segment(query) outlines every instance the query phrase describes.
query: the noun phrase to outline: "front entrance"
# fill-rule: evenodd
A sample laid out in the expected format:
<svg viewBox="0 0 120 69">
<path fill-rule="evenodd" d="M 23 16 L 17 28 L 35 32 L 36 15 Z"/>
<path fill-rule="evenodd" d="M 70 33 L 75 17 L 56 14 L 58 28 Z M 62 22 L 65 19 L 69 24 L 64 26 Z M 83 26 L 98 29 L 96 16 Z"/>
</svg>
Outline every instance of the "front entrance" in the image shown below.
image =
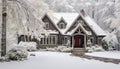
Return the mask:
<svg viewBox="0 0 120 69">
<path fill-rule="evenodd" d="M 82 35 L 75 35 L 74 38 L 74 48 L 84 48 L 84 36 Z"/>
</svg>

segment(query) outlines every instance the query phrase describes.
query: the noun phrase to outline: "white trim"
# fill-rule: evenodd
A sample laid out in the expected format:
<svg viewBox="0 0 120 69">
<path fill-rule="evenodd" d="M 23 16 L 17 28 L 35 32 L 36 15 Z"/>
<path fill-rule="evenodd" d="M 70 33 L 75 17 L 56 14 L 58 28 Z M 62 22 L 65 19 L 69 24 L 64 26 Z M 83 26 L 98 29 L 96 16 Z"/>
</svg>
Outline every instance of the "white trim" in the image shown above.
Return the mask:
<svg viewBox="0 0 120 69">
<path fill-rule="evenodd" d="M 55 45 L 57 44 L 57 36 L 55 35 L 50 35 L 50 36 L 42 38 L 41 39 L 40 45 Z M 53 40 L 54 37 L 54 42 Z M 47 42 L 47 40 L 48 40 L 48 41 Z M 43 44 L 41 44 L 41 43 L 42 43 Z"/>
<path fill-rule="evenodd" d="M 73 35 L 75 31 L 80 28 L 86 35 L 92 35 L 90 34 L 89 34 L 87 30 L 80 24 L 79 23 L 73 31 L 72 33 Z"/>
</svg>

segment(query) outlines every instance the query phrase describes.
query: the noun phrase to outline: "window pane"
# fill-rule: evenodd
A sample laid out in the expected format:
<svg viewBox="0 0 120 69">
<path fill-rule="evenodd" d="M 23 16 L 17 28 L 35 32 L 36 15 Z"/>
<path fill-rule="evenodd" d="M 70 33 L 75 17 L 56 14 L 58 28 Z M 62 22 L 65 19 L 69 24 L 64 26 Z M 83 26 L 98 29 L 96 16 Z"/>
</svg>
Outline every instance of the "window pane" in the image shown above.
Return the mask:
<svg viewBox="0 0 120 69">
<path fill-rule="evenodd" d="M 43 38 L 41 38 L 40 44 L 43 44 Z"/>
<path fill-rule="evenodd" d="M 55 36 L 53 36 L 53 44 L 55 44 Z"/>
<path fill-rule="evenodd" d="M 47 39 L 47 44 L 49 44 L 48 41 L 49 43 L 48 38 L 48 36 Z"/>
<path fill-rule="evenodd" d="M 44 43 L 45 45 L 45 37 L 44 38 L 43 42 L 44 41 L 43 45 Z"/>
<path fill-rule="evenodd" d="M 52 41 L 51 39 L 51 35 L 50 37 L 50 44 L 52 44 L 51 40 Z"/>
</svg>

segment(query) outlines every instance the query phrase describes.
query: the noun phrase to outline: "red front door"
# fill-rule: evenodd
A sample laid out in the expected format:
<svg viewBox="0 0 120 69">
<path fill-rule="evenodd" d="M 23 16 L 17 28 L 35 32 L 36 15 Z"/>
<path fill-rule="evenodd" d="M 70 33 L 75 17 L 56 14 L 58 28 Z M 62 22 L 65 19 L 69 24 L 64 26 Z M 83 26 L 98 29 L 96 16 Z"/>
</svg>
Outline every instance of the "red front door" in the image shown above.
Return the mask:
<svg viewBox="0 0 120 69">
<path fill-rule="evenodd" d="M 74 35 L 74 42 L 75 40 L 74 47 L 75 48 L 80 48 L 81 42 L 80 35 L 76 35 L 75 37 Z"/>
</svg>

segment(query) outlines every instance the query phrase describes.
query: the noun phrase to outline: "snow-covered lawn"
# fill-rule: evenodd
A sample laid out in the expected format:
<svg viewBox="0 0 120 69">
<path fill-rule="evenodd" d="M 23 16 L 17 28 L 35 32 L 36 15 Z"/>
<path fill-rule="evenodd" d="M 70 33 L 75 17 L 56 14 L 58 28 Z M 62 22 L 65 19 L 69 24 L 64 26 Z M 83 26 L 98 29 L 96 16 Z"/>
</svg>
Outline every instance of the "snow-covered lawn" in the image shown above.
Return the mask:
<svg viewBox="0 0 120 69">
<path fill-rule="evenodd" d="M 54 52 L 44 52 L 38 51 L 40 52 L 30 52 L 33 53 L 37 56 L 29 56 L 28 60 L 22 61 L 18 61 L 6 62 L 0 63 L 0 69 L 120 69 L 120 64 L 107 63 L 98 61 L 96 60 L 90 60 L 86 59 L 73 56 L 70 55 L 70 53 L 66 53 Z"/>
<path fill-rule="evenodd" d="M 109 58 L 120 59 L 120 51 L 102 51 L 104 52 L 99 52 L 87 53 L 85 54 L 87 55 L 99 57 Z"/>
</svg>

